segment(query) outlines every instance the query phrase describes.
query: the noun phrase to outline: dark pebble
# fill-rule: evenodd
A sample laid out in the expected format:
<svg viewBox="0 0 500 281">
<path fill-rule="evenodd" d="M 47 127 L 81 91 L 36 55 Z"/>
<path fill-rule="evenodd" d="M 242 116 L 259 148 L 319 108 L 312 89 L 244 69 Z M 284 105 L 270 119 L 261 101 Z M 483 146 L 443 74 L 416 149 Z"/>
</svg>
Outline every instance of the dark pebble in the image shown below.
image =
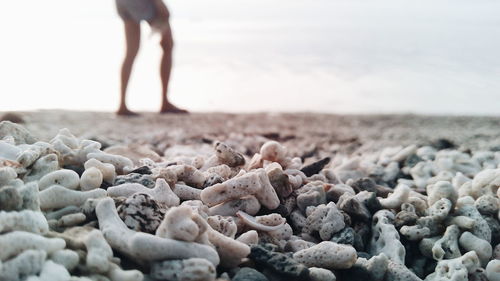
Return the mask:
<svg viewBox="0 0 500 281">
<path fill-rule="evenodd" d="M 218 174 L 212 173 L 214 174 L 210 174 L 206 179 L 203 185 L 204 188 L 212 186 L 216 184 L 224 182 L 224 179 L 220 176 Z"/>
<path fill-rule="evenodd" d="M 304 265 L 296 261 L 291 257 L 285 254 L 277 252 L 275 252 L 269 249 L 275 247 L 268 247 L 269 243 L 265 245 L 252 245 L 250 254 L 249 258 L 255 261 L 257 265 L 262 266 L 268 268 L 272 270 L 287 280 L 293 281 L 294 280 L 307 280 L 309 276 L 309 272 L 308 268 Z"/>
<path fill-rule="evenodd" d="M 379 200 L 377 197 L 376 193 L 372 192 L 370 195 L 370 197 L 366 200 L 363 201 L 364 204 L 372 214 L 382 209 L 382 205 L 381 205 Z"/>
<path fill-rule="evenodd" d="M 491 230 L 492 235 L 491 244 L 493 245 L 497 245 L 499 242 L 500 244 L 500 224 L 496 218 L 489 216 L 483 216 Z"/>
<path fill-rule="evenodd" d="M 432 142 L 431 145 L 432 146 L 436 149 L 438 150 L 449 149 L 455 148 L 456 146 L 453 142 L 449 140 L 444 138 L 440 138 Z"/>
<path fill-rule="evenodd" d="M 357 194 L 358 193 L 362 191 L 375 192 L 376 192 L 376 184 L 374 180 L 370 178 L 362 178 L 355 181 L 353 182 L 351 186 Z"/>
<path fill-rule="evenodd" d="M 329 156 L 318 161 L 304 167 L 300 170 L 308 177 L 317 174 L 329 163 L 331 159 Z"/>
<path fill-rule="evenodd" d="M 131 173 L 135 173 L 145 175 L 151 175 L 152 173 L 152 172 L 149 167 L 145 166 L 141 166 L 143 167 L 140 167 L 132 171 Z"/>
<path fill-rule="evenodd" d="M 356 198 L 356 197 L 353 196 L 349 198 L 345 198 L 344 200 L 338 200 L 342 202 L 337 206 L 342 210 L 346 212 L 351 218 L 355 220 L 359 220 L 364 222 L 368 222 L 371 218 L 371 214 L 367 207 Z M 349 195 L 345 195 L 343 196 L 348 197 Z"/>
<path fill-rule="evenodd" d="M 407 157 L 404 163 L 404 166 L 411 168 L 415 166 L 418 163 L 422 161 L 423 161 L 423 159 L 415 154 L 411 154 L 411 155 Z"/>
<path fill-rule="evenodd" d="M 258 271 L 254 269 L 246 267 L 240 269 L 236 275 L 232 278 L 232 281 L 268 281 L 267 277 Z"/>
<path fill-rule="evenodd" d="M 85 170 L 84 166 L 82 165 L 66 165 L 62 168 L 71 170 L 75 171 L 81 178 L 81 176 Z"/>
</svg>

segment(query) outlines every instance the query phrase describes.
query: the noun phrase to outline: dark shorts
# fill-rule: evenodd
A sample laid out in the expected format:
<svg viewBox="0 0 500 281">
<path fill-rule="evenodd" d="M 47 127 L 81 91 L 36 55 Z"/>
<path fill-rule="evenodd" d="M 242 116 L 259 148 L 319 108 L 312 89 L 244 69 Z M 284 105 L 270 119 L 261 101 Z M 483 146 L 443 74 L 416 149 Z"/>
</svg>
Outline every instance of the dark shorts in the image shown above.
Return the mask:
<svg viewBox="0 0 500 281">
<path fill-rule="evenodd" d="M 156 14 L 156 7 L 153 0 L 116 0 L 116 4 L 118 13 L 122 19 L 127 20 L 132 20 L 138 22 L 144 20 L 149 22 L 153 20 Z"/>
</svg>

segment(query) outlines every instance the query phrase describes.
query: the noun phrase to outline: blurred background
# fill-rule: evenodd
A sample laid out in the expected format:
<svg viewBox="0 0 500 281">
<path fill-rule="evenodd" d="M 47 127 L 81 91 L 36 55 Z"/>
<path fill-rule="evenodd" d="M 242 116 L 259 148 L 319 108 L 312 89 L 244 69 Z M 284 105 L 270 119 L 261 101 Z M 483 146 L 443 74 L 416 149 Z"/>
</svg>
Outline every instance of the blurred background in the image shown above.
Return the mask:
<svg viewBox="0 0 500 281">
<path fill-rule="evenodd" d="M 173 102 L 189 110 L 206 112 L 219 111 L 229 112 L 302 111 L 337 113 L 399 113 L 488 115 L 500 113 L 500 16 L 500 1 L 492 0 L 266 0 L 165 0 L 170 10 L 175 42 L 174 65 L 170 90 L 170 96 Z M 25 0 L 21 1 L 0 1 L 0 111 L 47 109 L 114 111 L 118 104 L 119 68 L 124 50 L 124 37 L 122 24 L 116 13 L 114 0 Z M 132 110 L 157 111 L 160 103 L 159 59 L 161 52 L 158 45 L 159 38 L 152 36 L 147 24 L 142 25 L 142 45 L 129 87 L 128 104 Z"/>
</svg>

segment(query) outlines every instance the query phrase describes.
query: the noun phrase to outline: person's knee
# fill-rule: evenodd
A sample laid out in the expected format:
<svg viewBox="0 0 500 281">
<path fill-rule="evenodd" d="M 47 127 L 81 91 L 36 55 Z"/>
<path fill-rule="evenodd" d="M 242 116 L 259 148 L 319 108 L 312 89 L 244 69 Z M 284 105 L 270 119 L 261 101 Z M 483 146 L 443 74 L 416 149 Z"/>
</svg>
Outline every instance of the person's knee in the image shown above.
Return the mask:
<svg viewBox="0 0 500 281">
<path fill-rule="evenodd" d="M 133 61 L 136 57 L 138 53 L 139 49 L 138 47 L 136 48 L 135 47 L 127 49 L 125 56 L 125 60 L 131 60 Z"/>
</svg>

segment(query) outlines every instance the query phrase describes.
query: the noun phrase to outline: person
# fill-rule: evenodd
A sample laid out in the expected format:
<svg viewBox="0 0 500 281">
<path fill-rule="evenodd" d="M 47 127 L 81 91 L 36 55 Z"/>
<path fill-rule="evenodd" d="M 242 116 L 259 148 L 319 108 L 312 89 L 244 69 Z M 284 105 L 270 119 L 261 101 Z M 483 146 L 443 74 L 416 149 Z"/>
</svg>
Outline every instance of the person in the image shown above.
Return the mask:
<svg viewBox="0 0 500 281">
<path fill-rule="evenodd" d="M 140 46 L 141 31 L 140 28 L 140 22 L 144 20 L 148 22 L 153 31 L 161 34 L 161 38 L 160 45 L 163 52 L 160 65 L 160 74 L 162 86 L 162 101 L 159 113 L 187 113 L 187 111 L 177 107 L 170 102 L 168 98 L 168 89 L 172 64 L 173 39 L 171 28 L 169 22 L 169 11 L 162 0 L 116 0 L 117 12 L 124 22 L 126 45 L 126 52 L 121 69 L 121 79 L 120 102 L 119 108 L 116 113 L 119 115 L 133 116 L 138 114 L 129 110 L 126 104 L 126 95 L 132 68 Z"/>
</svg>

